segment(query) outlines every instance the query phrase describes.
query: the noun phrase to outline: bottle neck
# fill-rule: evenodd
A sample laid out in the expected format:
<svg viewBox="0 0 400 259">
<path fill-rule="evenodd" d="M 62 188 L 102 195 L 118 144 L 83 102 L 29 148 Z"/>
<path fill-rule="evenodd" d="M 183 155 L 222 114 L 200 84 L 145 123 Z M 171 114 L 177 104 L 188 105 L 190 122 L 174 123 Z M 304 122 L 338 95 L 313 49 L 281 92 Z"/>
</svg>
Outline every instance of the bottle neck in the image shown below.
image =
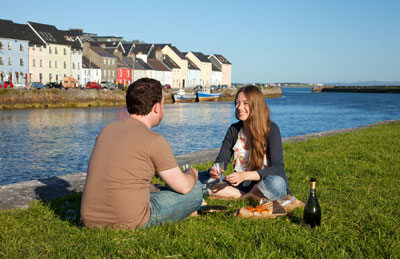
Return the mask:
<svg viewBox="0 0 400 259">
<path fill-rule="evenodd" d="M 311 181 L 310 184 L 310 193 L 316 193 L 316 181 Z"/>
</svg>

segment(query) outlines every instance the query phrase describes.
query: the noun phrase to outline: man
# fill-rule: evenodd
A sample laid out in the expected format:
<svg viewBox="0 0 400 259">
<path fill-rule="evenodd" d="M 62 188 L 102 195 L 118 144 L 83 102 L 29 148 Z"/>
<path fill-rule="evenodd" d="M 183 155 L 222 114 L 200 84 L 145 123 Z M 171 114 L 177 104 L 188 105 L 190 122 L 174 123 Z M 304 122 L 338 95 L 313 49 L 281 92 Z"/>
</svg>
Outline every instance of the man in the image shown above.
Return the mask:
<svg viewBox="0 0 400 259">
<path fill-rule="evenodd" d="M 81 216 L 83 224 L 90 227 L 102 227 L 106 226 L 115 227 L 142 228 L 182 220 L 200 207 L 202 202 L 202 194 L 201 185 L 197 183 L 198 173 L 197 169 L 191 168 L 183 172 L 179 168 L 169 145 L 162 135 L 151 131 L 151 128 L 157 126 L 163 118 L 164 110 L 164 98 L 162 94 L 162 86 L 159 81 L 147 78 L 142 78 L 130 85 L 127 91 L 126 98 L 127 108 L 130 115 L 127 119 L 117 121 L 105 127 L 98 136 L 89 163 L 88 174 L 82 199 Z M 150 182 L 156 171 L 171 189 L 152 191 Z"/>
</svg>

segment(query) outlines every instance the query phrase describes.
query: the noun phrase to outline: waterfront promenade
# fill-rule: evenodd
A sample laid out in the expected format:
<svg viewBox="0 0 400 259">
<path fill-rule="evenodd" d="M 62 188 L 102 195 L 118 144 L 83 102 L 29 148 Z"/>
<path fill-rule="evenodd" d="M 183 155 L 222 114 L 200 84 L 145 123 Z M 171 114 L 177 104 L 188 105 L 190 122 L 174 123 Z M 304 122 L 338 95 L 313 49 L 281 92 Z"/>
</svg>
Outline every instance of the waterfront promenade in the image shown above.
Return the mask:
<svg viewBox="0 0 400 259">
<path fill-rule="evenodd" d="M 64 196 L 73 191 L 79 192 L 83 191 L 83 189 L 86 177 L 86 172 L 79 172 L 74 174 L 64 175 L 41 179 L 11 184 L 0 186 L 0 210 L 15 208 L 27 208 L 29 203 L 34 200 L 42 200 L 53 199 Z M 322 132 L 309 134 L 287 138 L 283 138 L 283 143 L 305 141 L 309 139 L 349 132 L 367 128 L 379 125 L 394 123 L 400 121 L 400 119 L 373 123 L 359 127 L 347 129 L 342 129 Z M 176 156 L 179 165 L 190 164 L 195 164 L 206 163 L 214 160 L 218 153 L 219 148 L 217 148 Z"/>
</svg>

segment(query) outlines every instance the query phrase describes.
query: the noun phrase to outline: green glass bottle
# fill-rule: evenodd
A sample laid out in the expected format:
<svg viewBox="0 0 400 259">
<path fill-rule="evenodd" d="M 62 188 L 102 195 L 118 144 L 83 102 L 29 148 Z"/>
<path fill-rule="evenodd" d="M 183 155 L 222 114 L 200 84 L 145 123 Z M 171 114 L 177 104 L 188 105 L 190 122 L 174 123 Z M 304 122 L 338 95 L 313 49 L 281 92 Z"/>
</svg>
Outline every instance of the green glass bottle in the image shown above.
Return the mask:
<svg viewBox="0 0 400 259">
<path fill-rule="evenodd" d="M 316 191 L 316 178 L 311 178 L 310 181 L 310 193 L 305 206 L 304 209 L 303 219 L 305 224 L 310 225 L 311 228 L 314 228 L 316 226 L 320 226 L 321 218 L 321 210 L 320 206 L 318 202 Z"/>
</svg>

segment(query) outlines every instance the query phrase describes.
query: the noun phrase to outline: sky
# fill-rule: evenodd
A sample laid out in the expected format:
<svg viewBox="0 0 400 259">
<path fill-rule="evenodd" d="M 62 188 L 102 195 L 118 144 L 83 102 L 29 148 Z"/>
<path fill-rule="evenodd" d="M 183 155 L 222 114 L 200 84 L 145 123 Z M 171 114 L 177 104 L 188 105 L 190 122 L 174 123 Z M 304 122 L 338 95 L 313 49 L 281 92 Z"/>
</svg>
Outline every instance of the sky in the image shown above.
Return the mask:
<svg viewBox="0 0 400 259">
<path fill-rule="evenodd" d="M 7 6 L 7 11 L 0 12 L 0 18 L 24 24 L 29 21 L 54 25 L 59 29 L 80 28 L 85 32 L 95 33 L 101 36 L 119 36 L 127 40 L 139 40 L 149 43 L 171 43 L 182 52 L 194 51 L 206 54 L 221 54 L 232 63 L 232 82 L 241 83 L 249 83 L 262 82 L 266 83 L 285 82 L 321 83 L 371 81 L 400 81 L 400 0 L 394 0 L 259 0 L 238 1 L 212 0 L 193 1 L 187 0 L 164 0 L 142 1 L 132 0 L 96 1 L 88 0 L 84 1 L 24 0 L 16 1 L 0 0 L 0 6 Z"/>
</svg>

